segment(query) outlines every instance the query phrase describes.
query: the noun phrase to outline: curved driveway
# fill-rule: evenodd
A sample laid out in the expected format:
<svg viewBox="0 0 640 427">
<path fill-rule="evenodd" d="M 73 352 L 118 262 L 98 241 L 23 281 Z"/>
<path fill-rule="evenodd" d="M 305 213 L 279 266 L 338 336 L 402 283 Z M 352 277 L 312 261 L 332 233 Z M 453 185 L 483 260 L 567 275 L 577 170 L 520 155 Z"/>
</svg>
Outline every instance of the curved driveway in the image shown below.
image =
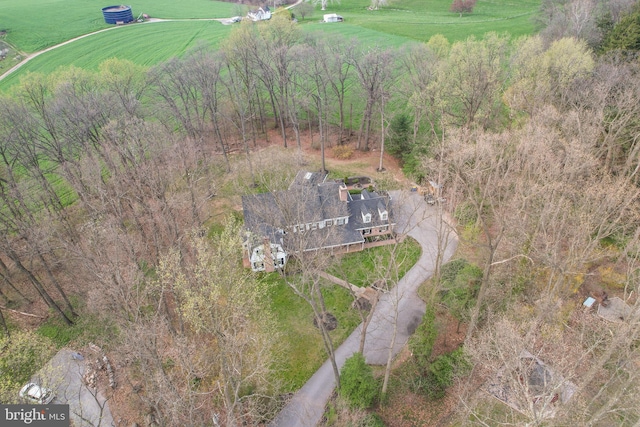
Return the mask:
<svg viewBox="0 0 640 427">
<path fill-rule="evenodd" d="M 393 192 L 393 211 L 397 222 L 396 229 L 399 233 L 405 233 L 417 240 L 422 247 L 422 254 L 416 265 L 408 271 L 395 288 L 381 297 L 367 331 L 364 354 L 368 363 L 381 365 L 386 364 L 393 339 L 394 320 L 397 316 L 397 332 L 392 351 L 392 357 L 398 353 L 419 324 L 426 309 L 425 303 L 417 296 L 417 288 L 433 274 L 439 247 L 445 260 L 449 259 L 454 253 L 457 243 L 454 233 L 439 220 L 438 206 L 428 206 L 417 193 Z M 272 427 L 315 427 L 322 418 L 326 404 L 335 388 L 335 382 L 330 362 L 328 359 L 302 388 L 294 395 L 272 423 Z M 345 360 L 358 350 L 362 325 L 360 325 L 336 351 L 336 361 L 339 368 L 343 366 Z"/>
</svg>

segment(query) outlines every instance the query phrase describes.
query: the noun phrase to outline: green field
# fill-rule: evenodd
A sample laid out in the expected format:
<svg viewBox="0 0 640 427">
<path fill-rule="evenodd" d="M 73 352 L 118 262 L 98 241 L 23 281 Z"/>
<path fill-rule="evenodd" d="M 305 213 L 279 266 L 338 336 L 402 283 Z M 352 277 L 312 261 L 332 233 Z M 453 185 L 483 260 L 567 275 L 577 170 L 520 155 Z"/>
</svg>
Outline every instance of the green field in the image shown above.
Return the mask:
<svg viewBox="0 0 640 427">
<path fill-rule="evenodd" d="M 93 35 L 44 53 L 28 62 L 17 72 L 10 74 L 0 82 L 0 88 L 7 88 L 18 82 L 20 77 L 29 71 L 47 74 L 65 66 L 74 66 L 86 69 L 97 70 L 100 63 L 114 57 L 129 60 L 139 65 L 150 66 L 175 56 L 179 56 L 199 43 L 207 43 L 215 46 L 229 34 L 230 27 L 222 25 L 216 21 L 199 21 L 189 22 L 178 21 L 174 22 L 162 22 L 116 27 L 112 30 Z"/>
<path fill-rule="evenodd" d="M 1 0 L 0 5 L 0 29 L 7 32 L 5 40 L 20 50 L 30 54 L 60 43 L 75 37 L 105 28 L 112 27 L 104 22 L 101 9 L 112 4 L 121 4 L 117 2 L 89 0 Z M 135 19 L 141 12 L 157 18 L 217 18 L 230 16 L 236 7 L 233 3 L 220 2 L 209 0 L 188 0 L 174 1 L 135 0 L 125 3 L 131 6 Z"/>
<path fill-rule="evenodd" d="M 6 90 L 17 82 L 27 72 L 49 73 L 61 67 L 70 65 L 95 70 L 102 61 L 114 57 L 129 60 L 137 64 L 149 66 L 179 55 L 200 42 L 215 46 L 229 34 L 233 26 L 225 26 L 216 21 L 184 21 L 149 23 L 116 27 L 105 24 L 102 18 L 101 8 L 110 3 L 97 3 L 92 0 L 2 0 L 0 4 L 0 30 L 6 30 L 5 40 L 24 52 L 34 52 L 90 32 L 107 28 L 111 30 L 89 36 L 40 55 L 0 82 L 0 90 Z M 369 0 L 354 0 L 329 5 L 326 13 L 339 13 L 345 17 L 345 23 L 325 24 L 319 22 L 323 13 L 318 7 L 313 15 L 300 22 L 305 31 L 342 35 L 348 38 L 358 38 L 361 43 L 397 47 L 412 41 L 427 41 L 433 34 L 443 34 L 451 41 L 462 40 L 471 35 L 480 36 L 489 31 L 506 32 L 516 36 L 533 33 L 534 29 L 532 18 L 539 7 L 541 0 L 479 0 L 473 13 L 461 17 L 448 11 L 452 0 L 394 0 L 389 6 L 377 11 L 368 10 Z M 237 4 L 203 0 L 188 0 L 180 2 L 161 0 L 141 0 L 130 3 L 135 15 L 144 12 L 154 17 L 177 19 L 228 17 L 240 13 L 240 8 Z"/>
<path fill-rule="evenodd" d="M 339 4 L 328 5 L 326 12 L 316 11 L 312 18 L 306 18 L 310 21 L 321 19 L 323 13 L 337 13 L 343 16 L 346 22 L 355 26 L 414 40 L 427 41 L 433 34 L 442 34 L 451 41 L 466 39 L 470 35 L 480 36 L 488 31 L 506 32 L 516 36 L 533 33 L 534 29 L 532 18 L 540 6 L 540 0 L 478 0 L 473 13 L 462 17 L 449 11 L 452 0 L 391 0 L 389 6 L 378 10 L 368 10 L 371 1 L 363 0 L 353 0 L 348 2 L 344 1 Z M 325 27 L 333 26 L 325 24 L 313 24 Z M 329 31 L 342 31 L 340 27 Z"/>
</svg>

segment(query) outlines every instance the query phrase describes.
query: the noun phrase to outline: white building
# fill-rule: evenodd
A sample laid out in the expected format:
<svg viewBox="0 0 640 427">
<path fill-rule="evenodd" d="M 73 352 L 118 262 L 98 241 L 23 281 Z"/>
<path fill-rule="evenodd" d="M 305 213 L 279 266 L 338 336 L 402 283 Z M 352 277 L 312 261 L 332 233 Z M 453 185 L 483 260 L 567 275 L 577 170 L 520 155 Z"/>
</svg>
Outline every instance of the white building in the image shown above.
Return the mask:
<svg viewBox="0 0 640 427">
<path fill-rule="evenodd" d="M 271 12 L 268 6 L 264 8 L 266 9 L 260 8 L 256 11 L 250 12 L 246 16 L 253 21 L 268 20 L 271 18 Z"/>
<path fill-rule="evenodd" d="M 343 22 L 343 17 L 334 13 L 332 14 L 324 14 L 323 17 L 323 22 L 327 23 L 336 22 Z"/>
</svg>

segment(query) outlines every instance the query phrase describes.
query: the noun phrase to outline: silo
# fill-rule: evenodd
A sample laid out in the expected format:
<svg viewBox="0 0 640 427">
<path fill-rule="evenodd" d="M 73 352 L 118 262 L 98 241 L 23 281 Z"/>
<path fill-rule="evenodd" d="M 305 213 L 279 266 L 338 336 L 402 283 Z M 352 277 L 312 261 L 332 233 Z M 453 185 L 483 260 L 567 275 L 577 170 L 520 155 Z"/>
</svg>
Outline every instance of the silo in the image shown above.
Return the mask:
<svg viewBox="0 0 640 427">
<path fill-rule="evenodd" d="M 133 16 L 132 11 L 130 6 L 122 5 L 118 5 L 116 6 L 110 6 L 102 8 L 102 11 L 104 19 L 107 24 L 111 24 L 128 23 L 133 21 Z"/>
</svg>

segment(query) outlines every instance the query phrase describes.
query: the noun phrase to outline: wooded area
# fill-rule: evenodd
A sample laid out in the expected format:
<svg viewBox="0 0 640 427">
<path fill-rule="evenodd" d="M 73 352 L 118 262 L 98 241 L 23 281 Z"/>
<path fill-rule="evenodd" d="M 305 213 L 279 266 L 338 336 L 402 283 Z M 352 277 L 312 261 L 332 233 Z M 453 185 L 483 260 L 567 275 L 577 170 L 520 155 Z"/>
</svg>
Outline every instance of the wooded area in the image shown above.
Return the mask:
<svg viewBox="0 0 640 427">
<path fill-rule="evenodd" d="M 267 307 L 264 278 L 241 269 L 241 230 L 228 205 L 213 203 L 231 179 L 238 181 L 233 192 L 277 189 L 273 176 L 293 164 L 283 158 L 281 166 L 267 167 L 255 159 L 259 143 L 272 142 L 297 153 L 293 158 L 301 165 L 301 134 L 319 135 L 318 148 L 350 144 L 357 150 L 389 150 L 402 160 L 406 173 L 418 182 L 433 179 L 445 186 L 446 210 L 455 220 L 463 256 L 482 271 L 468 302 L 452 310 L 466 326 L 465 347 L 473 369 L 459 380 L 460 403 L 456 409 L 462 423 L 488 425 L 550 422 L 533 402 L 533 392 L 517 378 L 511 379 L 524 409 L 519 413 L 489 410 L 476 385 L 502 367 L 518 365 L 523 349 L 536 355 L 577 386 L 572 401 L 556 410 L 553 422 L 563 425 L 632 425 L 640 419 L 638 380 L 640 326 L 638 302 L 640 143 L 640 67 L 631 46 L 622 52 L 606 34 L 596 38 L 552 37 L 552 18 L 545 34 L 513 40 L 497 33 L 450 44 L 442 36 L 395 51 L 360 45 L 357 41 L 301 33 L 292 22 L 276 17 L 266 24 L 239 26 L 217 52 L 204 46 L 149 70 L 115 59 L 105 62 L 97 73 L 70 68 L 49 76 L 30 74 L 11 94 L 0 97 L 0 299 L 0 321 L 7 336 L 15 326 L 8 307 L 39 316 L 56 316 L 70 326 L 85 314 L 106 319 L 117 327 L 117 339 L 101 344 L 116 354 L 127 354 L 128 381 L 141 389 L 132 407 L 153 415 L 159 425 L 210 425 L 214 417 L 227 426 L 259 424 L 272 419 L 281 404 L 278 376 L 277 329 Z M 581 307 L 579 289 L 590 282 L 631 304 L 631 314 L 614 325 L 589 319 Z M 299 262 L 301 291 L 319 317 L 324 314 L 316 269 L 325 269 L 328 259 L 321 257 Z M 429 285 L 430 304 L 437 305 L 445 280 L 439 270 Z M 9 382 L 0 389 L 2 401 L 15 401 L 17 384 Z M 626 17 L 609 14 L 612 32 Z M 278 129 L 279 141 L 269 141 L 269 129 Z"/>
</svg>

